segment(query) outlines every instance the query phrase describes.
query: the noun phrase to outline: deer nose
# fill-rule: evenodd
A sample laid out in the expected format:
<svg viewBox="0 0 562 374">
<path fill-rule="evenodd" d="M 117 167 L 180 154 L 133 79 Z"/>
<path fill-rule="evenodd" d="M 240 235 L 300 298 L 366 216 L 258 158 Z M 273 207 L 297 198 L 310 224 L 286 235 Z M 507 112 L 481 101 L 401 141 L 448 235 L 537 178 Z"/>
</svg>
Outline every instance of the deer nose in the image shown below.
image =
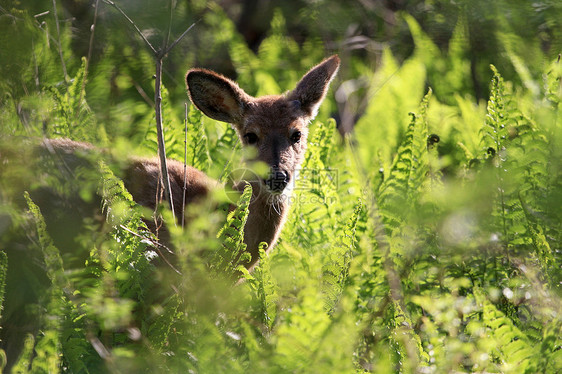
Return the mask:
<svg viewBox="0 0 562 374">
<path fill-rule="evenodd" d="M 290 177 L 289 173 L 282 169 L 276 166 L 271 168 L 269 178 L 265 182 L 271 191 L 280 192 L 284 190 L 287 185 L 290 181 Z"/>
</svg>

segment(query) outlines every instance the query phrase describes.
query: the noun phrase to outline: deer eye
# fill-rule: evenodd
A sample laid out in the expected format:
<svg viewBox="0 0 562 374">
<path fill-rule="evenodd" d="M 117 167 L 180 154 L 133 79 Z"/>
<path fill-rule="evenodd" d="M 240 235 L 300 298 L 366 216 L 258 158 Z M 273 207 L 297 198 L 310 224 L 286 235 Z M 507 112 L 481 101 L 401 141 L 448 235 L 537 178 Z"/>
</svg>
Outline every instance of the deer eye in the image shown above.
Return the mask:
<svg viewBox="0 0 562 374">
<path fill-rule="evenodd" d="M 258 140 L 257 134 L 250 132 L 246 134 L 245 133 L 244 137 L 247 143 L 251 145 L 256 144 Z"/>
<path fill-rule="evenodd" d="M 300 131 L 295 131 L 291 136 L 290 138 L 293 143 L 296 143 L 300 141 L 302 135 Z"/>
</svg>

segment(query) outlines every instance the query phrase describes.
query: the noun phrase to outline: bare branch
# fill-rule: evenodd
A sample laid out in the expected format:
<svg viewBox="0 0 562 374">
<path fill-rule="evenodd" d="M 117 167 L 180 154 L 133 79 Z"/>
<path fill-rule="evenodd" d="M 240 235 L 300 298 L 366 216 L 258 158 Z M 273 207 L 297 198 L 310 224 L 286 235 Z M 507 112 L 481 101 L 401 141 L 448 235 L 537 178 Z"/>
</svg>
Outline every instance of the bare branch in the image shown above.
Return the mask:
<svg viewBox="0 0 562 374">
<path fill-rule="evenodd" d="M 84 76 L 80 93 L 80 98 L 79 103 L 81 103 L 85 89 L 88 73 L 89 65 L 92 53 L 94 37 L 97 20 L 98 12 L 99 0 L 96 0 L 95 4 L 94 13 L 94 17 L 93 22 L 91 28 L 91 32 L 90 36 L 88 53 L 85 66 Z"/>
<path fill-rule="evenodd" d="M 185 109 L 184 130 L 184 183 L 183 187 L 182 212 L 182 219 L 181 221 L 182 229 L 184 228 L 185 218 L 185 203 L 187 190 L 186 185 L 187 187 L 187 125 L 188 109 L 188 105 L 186 101 L 185 105 Z"/>
<path fill-rule="evenodd" d="M 177 38 L 168 48 L 163 51 L 162 56 L 164 56 L 168 54 L 175 46 L 185 36 L 199 21 L 196 21 Z"/>
<path fill-rule="evenodd" d="M 128 21 L 133 27 L 135 30 L 141 37 L 156 57 L 158 55 L 157 51 L 148 40 L 141 31 L 131 18 L 129 18 L 127 14 L 114 2 L 110 0 L 103 0 L 104 2 L 105 3 L 112 6 L 120 12 Z"/>
<path fill-rule="evenodd" d="M 64 77 L 65 83 L 69 82 L 68 81 L 68 76 L 65 63 L 64 60 L 62 50 L 60 31 L 60 26 L 58 18 L 57 11 L 56 0 L 52 0 L 53 5 L 53 9 L 55 21 L 57 32 L 58 42 L 57 40 L 59 54 L 61 61 Z"/>
<path fill-rule="evenodd" d="M 167 48 L 171 32 L 172 24 L 173 13 L 172 8 L 172 4 L 173 0 L 169 0 L 169 14 L 168 27 L 166 35 L 164 39 L 163 44 L 162 50 L 166 50 Z"/>
<path fill-rule="evenodd" d="M 148 104 L 149 104 L 153 109 L 155 105 L 151 98 L 150 98 L 144 90 L 139 84 L 139 83 L 132 79 L 131 80 L 131 81 L 136 89 L 137 91 L 146 102 Z"/>
<path fill-rule="evenodd" d="M 174 223 L 176 223 L 175 211 L 167 164 L 163 131 L 161 103 L 162 60 L 193 27 L 196 23 L 194 23 L 186 30 L 169 46 L 167 46 L 168 40 L 171 32 L 172 14 L 172 4 L 170 1 L 170 17 L 168 30 L 161 50 L 157 51 L 142 33 L 132 19 L 112 0 L 102 0 L 107 4 L 112 6 L 120 12 L 130 23 L 152 51 L 156 62 L 155 87 L 155 97 L 154 101 L 158 141 L 158 150 L 163 187 L 164 187 L 164 197 L 168 202 L 174 219 Z"/>
<path fill-rule="evenodd" d="M 37 19 L 39 17 L 47 15 L 51 12 L 50 11 L 47 11 L 34 15 L 34 18 Z"/>
<path fill-rule="evenodd" d="M 173 202 L 172 192 L 170 182 L 167 164 L 165 148 L 163 127 L 162 123 L 161 100 L 162 102 L 161 91 L 162 67 L 162 58 L 156 58 L 156 67 L 155 90 L 155 109 L 157 130 L 158 142 L 158 150 L 160 162 L 162 178 L 164 186 L 164 193 L 166 200 L 168 200 L 172 214 L 174 218 L 174 224 L 175 222 L 175 212 Z"/>
</svg>

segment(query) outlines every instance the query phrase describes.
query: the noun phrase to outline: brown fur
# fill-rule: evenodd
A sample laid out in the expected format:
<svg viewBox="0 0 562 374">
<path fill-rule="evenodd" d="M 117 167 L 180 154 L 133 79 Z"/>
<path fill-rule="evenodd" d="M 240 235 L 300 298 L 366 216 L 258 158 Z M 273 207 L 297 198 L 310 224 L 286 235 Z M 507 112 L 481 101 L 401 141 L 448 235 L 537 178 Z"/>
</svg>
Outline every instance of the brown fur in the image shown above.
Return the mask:
<svg viewBox="0 0 562 374">
<path fill-rule="evenodd" d="M 294 181 L 296 171 L 303 161 L 307 144 L 308 124 L 316 115 L 319 107 L 327 92 L 328 88 L 338 69 L 340 61 L 337 56 L 332 56 L 310 70 L 301 80 L 293 91 L 281 96 L 279 95 L 254 98 L 245 93 L 236 83 L 216 73 L 202 69 L 191 69 L 186 76 L 188 91 L 192 102 L 208 116 L 214 119 L 232 123 L 244 145 L 248 145 L 248 139 L 244 136 L 249 133 L 255 134 L 258 140 L 254 145 L 257 149 L 257 160 L 264 162 L 274 170 L 282 171 L 289 181 Z M 260 242 L 268 243 L 268 248 L 274 247 L 288 212 L 288 191 L 269 191 L 259 180 L 252 182 L 254 195 L 249 208 L 249 216 L 245 228 L 244 240 L 252 257 L 249 267 L 253 267 L 258 258 L 258 247 Z M 300 132 L 300 141 L 294 142 L 291 138 L 296 132 Z"/>
</svg>

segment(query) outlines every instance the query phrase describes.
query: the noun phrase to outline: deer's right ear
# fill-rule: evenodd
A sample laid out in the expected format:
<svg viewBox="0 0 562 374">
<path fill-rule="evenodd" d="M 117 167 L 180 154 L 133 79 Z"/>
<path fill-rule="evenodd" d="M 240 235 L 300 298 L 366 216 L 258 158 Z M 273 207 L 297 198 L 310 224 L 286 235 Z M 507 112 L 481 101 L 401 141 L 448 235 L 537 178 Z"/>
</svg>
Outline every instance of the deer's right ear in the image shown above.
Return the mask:
<svg viewBox="0 0 562 374">
<path fill-rule="evenodd" d="M 310 118 L 314 118 L 322 101 L 324 100 L 330 84 L 334 78 L 339 68 L 340 60 L 337 55 L 333 55 L 311 69 L 300 81 L 297 86 L 288 96 L 289 100 L 297 101 L 300 105 L 301 110 L 305 112 Z"/>
<path fill-rule="evenodd" d="M 241 120 L 250 98 L 237 84 L 225 77 L 214 72 L 202 69 L 192 69 L 187 72 L 186 78 L 186 82 L 190 98 L 193 104 L 206 115 L 216 120 L 232 123 L 236 123 Z"/>
</svg>

